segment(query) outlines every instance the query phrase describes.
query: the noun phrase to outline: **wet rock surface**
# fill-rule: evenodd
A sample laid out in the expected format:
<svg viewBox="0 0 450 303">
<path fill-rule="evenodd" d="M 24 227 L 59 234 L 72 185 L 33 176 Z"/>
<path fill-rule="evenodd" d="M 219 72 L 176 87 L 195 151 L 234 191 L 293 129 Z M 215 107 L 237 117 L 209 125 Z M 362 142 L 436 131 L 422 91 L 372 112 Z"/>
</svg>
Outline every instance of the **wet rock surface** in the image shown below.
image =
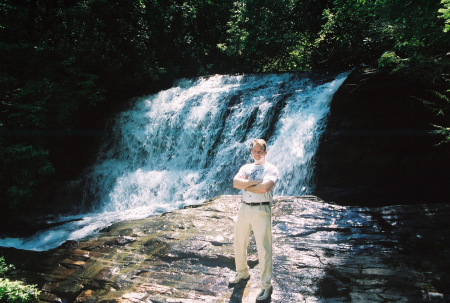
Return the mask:
<svg viewBox="0 0 450 303">
<path fill-rule="evenodd" d="M 314 196 L 297 197 L 277 197 L 273 207 L 274 271 L 272 302 L 448 302 L 450 298 L 450 237 L 449 230 L 450 204 L 376 207 L 378 208 L 340 206 L 327 203 Z M 117 223 L 104 230 L 95 238 L 77 242 L 67 242 L 59 248 L 45 252 L 32 252 L 0 247 L 0 255 L 4 255 L 7 262 L 16 266 L 10 277 L 38 285 L 42 290 L 40 301 L 48 302 L 254 302 L 259 290 L 259 269 L 255 244 L 252 237 L 249 247 L 250 280 L 230 287 L 227 280 L 234 275 L 233 239 L 233 221 L 239 206 L 240 196 L 221 196 L 203 204 L 167 213 L 157 217 Z"/>
</svg>

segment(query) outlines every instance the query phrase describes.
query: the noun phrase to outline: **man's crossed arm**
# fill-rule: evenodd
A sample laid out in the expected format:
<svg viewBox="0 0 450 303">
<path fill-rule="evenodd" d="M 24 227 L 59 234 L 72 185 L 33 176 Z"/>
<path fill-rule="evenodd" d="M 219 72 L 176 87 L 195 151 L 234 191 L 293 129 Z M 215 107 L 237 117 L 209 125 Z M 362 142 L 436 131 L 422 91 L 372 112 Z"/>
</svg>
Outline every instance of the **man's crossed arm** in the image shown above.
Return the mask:
<svg viewBox="0 0 450 303">
<path fill-rule="evenodd" d="M 233 182 L 233 187 L 239 189 L 244 189 L 254 193 L 263 193 L 267 192 L 271 190 L 275 184 L 273 181 L 269 180 L 252 180 L 248 179 L 244 176 L 240 175 L 238 175 L 234 177 Z"/>
</svg>

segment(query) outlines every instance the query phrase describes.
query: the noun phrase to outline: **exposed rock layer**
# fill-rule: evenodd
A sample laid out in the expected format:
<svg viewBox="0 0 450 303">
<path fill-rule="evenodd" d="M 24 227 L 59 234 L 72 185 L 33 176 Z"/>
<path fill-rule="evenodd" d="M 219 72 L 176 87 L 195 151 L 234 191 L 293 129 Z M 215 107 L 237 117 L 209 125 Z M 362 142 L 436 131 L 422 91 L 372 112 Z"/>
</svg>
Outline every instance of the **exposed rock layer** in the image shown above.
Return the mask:
<svg viewBox="0 0 450 303">
<path fill-rule="evenodd" d="M 277 197 L 273 209 L 274 263 L 274 285 L 273 302 L 446 302 L 450 299 L 450 237 L 448 221 L 450 210 L 449 204 L 381 207 L 377 208 L 340 206 L 327 203 L 313 196 L 298 197 Z M 156 217 L 118 223 L 101 232 L 96 238 L 78 242 L 68 242 L 56 249 L 46 252 L 33 252 L 0 248 L 0 254 L 5 255 L 7 263 L 14 263 L 17 269 L 10 276 L 38 284 L 42 291 L 41 300 L 47 302 L 254 302 L 258 291 L 259 269 L 254 241 L 249 246 L 251 279 L 232 288 L 227 283 L 234 270 L 233 245 L 233 220 L 239 206 L 239 196 L 221 196 L 202 205 L 175 211 Z"/>
</svg>

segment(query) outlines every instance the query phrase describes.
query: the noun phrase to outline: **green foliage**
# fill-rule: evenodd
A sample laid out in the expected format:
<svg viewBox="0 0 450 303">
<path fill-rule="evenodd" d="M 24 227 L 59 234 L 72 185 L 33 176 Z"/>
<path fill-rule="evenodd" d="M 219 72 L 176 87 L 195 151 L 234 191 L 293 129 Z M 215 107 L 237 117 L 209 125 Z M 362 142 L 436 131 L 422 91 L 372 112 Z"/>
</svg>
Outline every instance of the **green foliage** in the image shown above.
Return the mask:
<svg viewBox="0 0 450 303">
<path fill-rule="evenodd" d="M 435 112 L 439 115 L 445 115 L 445 113 L 450 112 L 450 98 L 447 96 L 437 91 L 433 91 L 431 92 L 434 96 L 433 100 L 423 100 L 424 105 L 425 104 Z"/>
<path fill-rule="evenodd" d="M 0 278 L 0 301 L 11 303 L 37 302 L 37 299 L 40 293 L 36 286 L 30 285 L 26 285 L 22 282 L 18 281 L 11 281 L 8 279 Z"/>
<path fill-rule="evenodd" d="M 403 63 L 408 60 L 400 58 L 395 51 L 388 51 L 381 55 L 381 56 L 378 60 L 378 66 L 382 68 L 388 67 L 391 68 L 396 68 L 400 66 L 403 67 L 402 64 Z"/>
<path fill-rule="evenodd" d="M 443 116 L 450 114 L 450 88 L 445 94 L 437 91 L 432 92 L 435 98 L 428 100 L 423 100 L 423 102 L 435 112 L 439 115 Z M 450 143 L 450 127 L 446 127 L 432 124 L 435 128 L 434 133 L 442 136 L 443 139 L 437 144 L 440 145 L 447 143 Z"/>
<path fill-rule="evenodd" d="M 234 2 L 232 12 L 230 17 L 230 21 L 227 22 L 227 31 L 228 36 L 226 42 L 227 43 L 220 43 L 216 46 L 222 51 L 225 52 L 228 56 L 232 56 L 238 58 L 242 57 L 245 49 L 245 45 L 248 37 L 247 22 L 248 24 L 248 17 L 246 17 L 246 2 L 241 2 L 238 1 Z"/>
<path fill-rule="evenodd" d="M 8 270 L 9 271 L 10 269 L 14 269 L 14 267 L 11 263 L 11 265 L 7 265 L 3 256 L 1 256 L 0 259 L 0 276 L 4 276 Z"/>
<path fill-rule="evenodd" d="M 437 129 L 434 131 L 433 131 L 434 133 L 442 136 L 444 138 L 437 144 L 439 145 L 446 144 L 450 143 L 450 127 L 445 127 L 436 125 L 432 125 Z"/>
<path fill-rule="evenodd" d="M 40 292 L 36 285 L 27 285 L 20 281 L 12 281 L 7 278 L 0 277 L 0 302 L 17 303 L 33 302 L 37 302 Z M 12 265 L 7 266 L 5 262 L 4 257 L 0 257 L 0 276 L 4 276 L 7 271 L 14 268 Z"/>
<path fill-rule="evenodd" d="M 54 169 L 48 158 L 48 151 L 36 146 L 31 145 L 15 144 L 16 145 L 0 146 L 0 162 L 3 168 L 1 177 L 3 181 L 2 188 L 6 193 L 6 197 L 8 198 L 9 208 L 15 209 L 27 206 L 33 197 L 38 191 L 40 186 L 42 186 L 47 177 L 54 173 Z"/>
<path fill-rule="evenodd" d="M 441 14 L 440 18 L 443 18 L 445 21 L 444 32 L 446 32 L 450 31 L 450 0 L 442 0 L 441 2 L 443 6 L 444 7 L 439 9 L 439 13 Z"/>
<path fill-rule="evenodd" d="M 378 45 L 384 41 L 377 36 L 375 28 L 377 25 L 377 17 L 376 10 L 379 3 L 370 1 L 355 1 L 335 0 L 330 7 L 323 10 L 323 17 L 325 22 L 320 30 L 314 43 L 313 61 L 318 65 L 329 67 L 336 66 L 342 68 L 347 68 L 364 61 L 370 60 L 375 56 L 379 55 Z"/>
<path fill-rule="evenodd" d="M 225 40 L 218 44 L 218 48 L 226 55 L 235 58 L 240 71 L 260 72 L 293 71 L 310 70 L 311 47 L 315 32 L 323 22 L 318 16 L 324 7 L 327 1 L 298 0 L 260 1 L 253 0 L 249 1 L 241 1 L 235 1 L 226 28 L 227 35 Z"/>
<path fill-rule="evenodd" d="M 449 37 L 442 32 L 442 24 L 438 17 L 438 13 L 440 5 L 439 0 L 421 0 L 412 2 L 407 0 L 379 1 L 372 0 L 354 1 L 334 0 L 329 8 L 324 10 L 323 15 L 326 21 L 322 27 L 315 44 L 316 51 L 313 55 L 313 62 L 327 66 L 350 66 L 364 62 L 367 63 L 379 59 L 380 66 L 387 67 L 394 67 L 395 65 L 408 66 L 420 64 L 422 59 L 445 54 L 449 44 Z"/>
</svg>

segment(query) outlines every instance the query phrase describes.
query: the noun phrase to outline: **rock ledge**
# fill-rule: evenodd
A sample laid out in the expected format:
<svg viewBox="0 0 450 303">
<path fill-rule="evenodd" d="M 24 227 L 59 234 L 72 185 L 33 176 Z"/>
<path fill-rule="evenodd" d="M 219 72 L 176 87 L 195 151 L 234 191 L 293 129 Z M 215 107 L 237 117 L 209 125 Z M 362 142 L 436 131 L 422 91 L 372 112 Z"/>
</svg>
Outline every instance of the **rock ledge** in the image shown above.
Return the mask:
<svg viewBox="0 0 450 303">
<path fill-rule="evenodd" d="M 271 301 L 279 302 L 448 302 L 450 298 L 450 236 L 448 222 L 450 208 L 448 204 L 381 207 L 377 208 L 340 206 L 327 203 L 314 196 L 277 197 L 273 209 L 274 259 L 274 291 Z M 10 276 L 37 285 L 42 289 L 41 302 L 254 302 L 258 292 L 259 267 L 253 238 L 249 247 L 250 280 L 231 289 L 226 282 L 234 273 L 233 243 L 233 221 L 241 199 L 237 196 L 220 196 L 201 205 L 174 211 L 152 218 L 117 223 L 102 231 L 96 238 L 78 242 L 68 242 L 56 249 L 45 252 L 32 252 L 0 247 L 0 254 L 17 268 Z"/>
</svg>

